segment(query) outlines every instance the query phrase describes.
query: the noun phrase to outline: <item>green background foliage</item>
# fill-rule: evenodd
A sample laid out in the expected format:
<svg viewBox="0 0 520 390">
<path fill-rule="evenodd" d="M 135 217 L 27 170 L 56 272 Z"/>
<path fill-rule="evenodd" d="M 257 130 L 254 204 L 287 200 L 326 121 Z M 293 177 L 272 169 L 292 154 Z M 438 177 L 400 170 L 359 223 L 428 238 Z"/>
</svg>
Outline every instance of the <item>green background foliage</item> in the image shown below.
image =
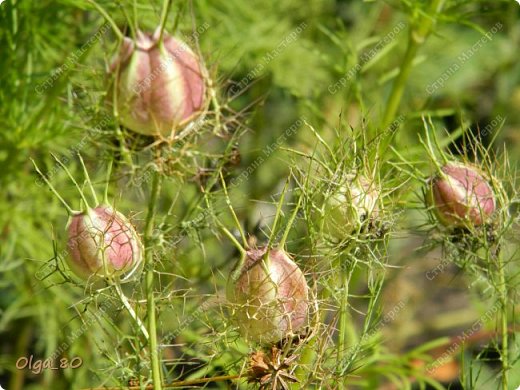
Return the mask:
<svg viewBox="0 0 520 390">
<path fill-rule="evenodd" d="M 209 115 L 210 130 L 185 148 L 174 144 L 169 155 L 172 161 L 159 203 L 159 217 L 153 238 L 157 269 L 159 339 L 167 343 L 162 357 L 169 380 L 240 374 L 251 346 L 240 338 L 219 298 L 224 298 L 227 277 L 238 254 L 218 229 L 216 219 L 232 227 L 223 192 L 203 179 L 220 170 L 236 182 L 228 196 L 247 231 L 266 243 L 282 188 L 289 175 L 305 172 L 306 162 L 288 149 L 311 155 L 319 143 L 306 122 L 350 165 L 376 170 L 390 196 L 384 203 L 395 229 L 381 268 L 402 266 L 383 275 L 385 296 L 376 299 L 366 286 L 377 264 L 370 261 L 361 267 L 352 291 L 360 297 L 351 321 L 360 334 L 368 333 L 377 321 L 362 329 L 370 299 L 378 302 L 373 316 L 382 316 L 406 298 L 405 312 L 378 331 L 367 345 L 379 351 L 374 359 L 363 360 L 362 380 L 355 379 L 361 360 L 349 363 L 347 372 L 359 388 L 377 388 L 390 380 L 412 387 L 408 360 L 421 354 L 414 349 L 431 341 L 430 331 L 437 337 L 457 335 L 487 310 L 477 294 L 464 289 L 455 296 L 464 296 L 459 306 L 447 303 L 453 283 L 471 284 L 479 275 L 451 270 L 440 285 L 430 285 L 419 271 L 400 280 L 397 271 L 409 268 L 430 269 L 438 263 L 420 266 L 425 254 L 412 248 L 421 246 L 427 215 L 421 208 L 421 182 L 395 168 L 401 158 L 388 151 L 376 162 L 372 146 L 367 147 L 366 161 L 357 161 L 338 138 L 388 136 L 382 118 L 405 55 L 411 29 L 431 18 L 427 1 L 239 0 L 174 1 L 165 28 L 182 37 L 192 36 L 199 26 L 208 25 L 198 36 L 197 48 L 209 69 L 226 117 L 231 119 L 225 135 L 211 129 L 215 116 Z M 63 197 L 75 208 L 81 207 L 77 190 L 50 154 L 58 156 L 81 183 L 83 178 L 76 151 L 83 155 L 97 191 L 103 191 L 108 160 L 116 158 L 115 174 L 109 188 L 110 198 L 142 232 L 151 184 L 152 153 L 145 147 L 151 142 L 124 132 L 131 155 L 132 167 L 121 154 L 116 121 L 105 102 L 110 82 L 107 70 L 119 46 L 111 29 L 87 44 L 106 21 L 88 1 L 6 0 L 0 8 L 0 384 L 6 389 L 77 389 L 105 385 L 125 385 L 138 374 L 147 377 L 147 357 L 132 322 L 108 290 L 97 293 L 69 280 L 62 255 L 66 247 L 66 211 L 35 171 L 30 159 L 34 159 Z M 514 0 L 475 1 L 447 0 L 433 30 L 414 58 L 398 114 L 402 116 L 392 146 L 425 177 L 433 170 L 417 137 L 424 132 L 423 117 L 430 117 L 440 139 L 457 155 L 457 147 L 464 149 L 461 131 L 482 137 L 483 145 L 508 156 L 496 165 L 509 166 L 507 190 L 514 194 L 516 169 L 520 148 L 520 8 Z M 336 304 L 337 286 L 317 271 L 339 251 L 319 248 L 322 237 L 299 219 L 287 242 L 289 252 L 299 255 L 299 263 L 310 281 L 329 291 L 331 313 Z M 162 2 L 143 0 L 118 2 L 98 1 L 122 30 L 134 19 L 142 30 L 153 30 L 159 25 Z M 33 355 L 35 359 L 46 359 L 67 343 L 60 356 L 83 358 L 79 369 L 44 370 L 38 375 L 14 367 L 18 357 Z M 466 388 L 498 389 L 493 377 L 496 367 L 482 362 L 482 358 L 464 367 Z M 335 356 L 331 351 L 307 386 L 336 385 Z M 464 63 L 457 59 L 499 22 L 503 26 Z M 433 288 L 441 301 L 429 312 L 420 309 L 432 303 L 417 291 Z M 138 283 L 124 287 L 130 298 L 142 299 L 143 287 Z M 518 270 L 516 242 L 510 242 L 511 275 Z M 449 72 L 450 77 L 430 95 L 426 88 Z M 397 26 L 403 26 L 387 44 L 369 54 Z M 511 386 L 520 384 L 519 368 L 511 370 Z M 513 340 L 511 358 L 518 367 L 518 347 Z M 515 279 L 511 276 L 510 290 L 513 302 L 517 295 Z M 228 388 L 232 382 L 220 382 L 207 388 Z M 411 300 L 391 291 L 412 291 Z M 110 305 L 106 315 L 98 316 L 102 304 Z M 317 170 L 309 173 L 318 183 L 321 179 Z M 233 160 L 229 144 L 241 155 Z M 433 317 L 439 327 L 424 326 Z M 284 211 L 285 224 L 291 212 Z"/>
</svg>

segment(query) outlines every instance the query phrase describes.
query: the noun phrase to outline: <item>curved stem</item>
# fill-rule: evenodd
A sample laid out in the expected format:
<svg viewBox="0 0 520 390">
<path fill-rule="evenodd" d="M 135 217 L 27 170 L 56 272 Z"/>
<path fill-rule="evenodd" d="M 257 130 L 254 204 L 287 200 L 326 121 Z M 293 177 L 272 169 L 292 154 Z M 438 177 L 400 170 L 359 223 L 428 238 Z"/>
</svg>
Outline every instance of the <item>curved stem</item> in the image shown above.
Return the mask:
<svg viewBox="0 0 520 390">
<path fill-rule="evenodd" d="M 121 6 L 122 11 L 127 21 L 129 27 L 129 31 L 132 38 L 134 42 L 137 41 L 137 35 L 138 29 L 135 24 L 135 19 L 129 15 L 125 8 Z"/>
<path fill-rule="evenodd" d="M 284 249 L 288 236 L 300 209 L 303 196 L 302 194 L 298 197 L 298 201 L 288 222 L 285 230 L 281 239 L 278 244 L 280 248 Z"/>
<path fill-rule="evenodd" d="M 240 257 L 238 261 L 235 265 L 231 273 L 231 280 L 236 281 L 239 277 L 246 260 L 247 256 L 247 252 L 246 248 L 242 247 L 242 246 L 229 230 L 219 221 L 219 225 L 223 232 L 232 242 L 236 248 L 240 253 Z"/>
<path fill-rule="evenodd" d="M 77 155 L 78 157 L 84 173 L 85 178 L 87 182 L 87 186 L 88 186 L 90 190 L 96 206 L 98 206 L 99 202 L 89 174 L 83 159 L 80 153 L 78 151 Z"/>
<path fill-rule="evenodd" d="M 47 185 L 51 191 L 63 205 L 67 210 L 67 211 L 70 216 L 79 213 L 79 211 L 73 210 L 67 202 L 65 201 L 54 187 L 41 171 L 34 160 L 31 158 L 30 160 L 34 166 L 36 171 Z"/>
<path fill-rule="evenodd" d="M 146 293 L 147 309 L 149 342 L 151 357 L 152 373 L 153 385 L 155 390 L 162 390 L 162 378 L 160 364 L 160 359 L 157 339 L 156 312 L 154 293 L 154 264 L 152 248 L 151 246 L 152 242 L 156 210 L 161 186 L 162 177 L 159 172 L 154 172 L 151 192 L 145 226 L 145 233 L 144 237 L 145 251 L 146 283 Z"/>
<path fill-rule="evenodd" d="M 135 311 L 130 304 L 127 297 L 122 290 L 121 286 L 118 280 L 111 280 L 110 282 L 115 289 L 118 296 L 123 305 L 127 311 L 136 323 L 139 328 L 146 339 L 149 340 L 149 334 L 145 326 Z"/>
<path fill-rule="evenodd" d="M 78 191 L 82 200 L 85 204 L 85 205 L 89 210 L 91 208 L 87 199 L 82 189 L 77 182 L 72 174 L 67 167 L 58 157 L 51 153 L 52 156 L 55 160 L 62 168 L 73 183 Z"/>
<path fill-rule="evenodd" d="M 246 248 L 240 244 L 236 238 L 233 235 L 221 222 L 218 223 L 223 232 L 232 242 L 236 248 L 240 253 L 242 256 L 246 256 L 247 254 Z"/>
<path fill-rule="evenodd" d="M 278 226 L 284 203 L 290 180 L 290 175 L 287 179 L 283 189 L 282 192 L 280 199 L 278 203 L 274 221 L 272 227 L 269 239 L 268 245 L 268 249 L 266 253 L 268 255 L 269 251 L 273 245 L 276 235 Z"/>
<path fill-rule="evenodd" d="M 123 40 L 124 39 L 124 35 L 118 27 L 114 20 L 112 19 L 105 9 L 102 8 L 96 1 L 92 0 L 88 0 L 88 2 L 92 4 L 102 15 L 108 22 L 111 26 L 114 33 L 115 33 L 119 40 Z"/>
<path fill-rule="evenodd" d="M 231 203 L 231 202 L 225 181 L 225 180 L 221 170 L 220 172 L 220 176 L 222 187 L 224 192 L 225 198 L 226 203 L 231 213 L 236 226 L 240 234 L 242 240 L 243 248 L 247 247 L 248 243 L 240 222 L 237 216 Z"/>
</svg>

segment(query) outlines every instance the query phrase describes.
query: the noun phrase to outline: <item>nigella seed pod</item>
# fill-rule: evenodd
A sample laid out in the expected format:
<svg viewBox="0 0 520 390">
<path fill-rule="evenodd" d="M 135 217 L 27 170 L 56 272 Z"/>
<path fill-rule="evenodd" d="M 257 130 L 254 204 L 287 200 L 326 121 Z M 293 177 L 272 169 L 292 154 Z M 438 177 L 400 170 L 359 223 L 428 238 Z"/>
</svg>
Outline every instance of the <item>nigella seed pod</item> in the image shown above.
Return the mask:
<svg viewBox="0 0 520 390">
<path fill-rule="evenodd" d="M 143 256 L 143 249 L 140 238 L 136 231 L 126 217 L 109 206 L 101 205 L 94 208 L 89 208 L 85 211 L 72 216 L 68 226 L 68 237 L 69 265 L 73 272 L 83 279 L 88 279 L 93 276 L 108 277 L 118 277 L 122 275 L 128 277 L 142 264 Z"/>
<path fill-rule="evenodd" d="M 379 190 L 373 181 L 369 181 L 366 177 L 360 175 L 356 176 L 352 175 L 348 175 L 345 184 L 343 184 L 325 200 L 324 219 L 324 231 L 332 237 L 338 239 L 343 239 L 345 235 L 359 230 L 366 222 L 377 219 L 379 215 L 380 211 L 379 205 L 380 201 L 380 194 Z"/>
<path fill-rule="evenodd" d="M 279 249 L 271 249 L 266 257 L 267 248 L 255 248 L 247 251 L 247 256 L 242 268 L 237 273 L 233 273 L 228 289 L 228 297 L 234 307 L 237 321 L 242 334 L 246 339 L 263 343 L 271 343 L 279 341 L 295 332 L 307 323 L 309 307 L 308 294 L 308 286 L 302 271 L 284 251 Z M 238 275 L 234 280 L 233 275 Z"/>
<path fill-rule="evenodd" d="M 163 36 L 162 45 L 159 41 L 160 32 L 158 28 L 153 35 L 138 31 L 136 42 L 125 37 L 119 55 L 111 66 L 112 71 L 117 71 L 116 78 L 116 87 L 117 109 L 121 123 L 126 127 L 140 134 L 166 137 L 179 130 L 183 130 L 194 123 L 195 119 L 205 111 L 207 103 L 206 78 L 206 70 L 197 55 L 182 41 L 169 35 L 165 32 Z"/>
<path fill-rule="evenodd" d="M 489 181 L 484 173 L 475 166 L 454 162 L 450 162 L 442 167 L 440 172 L 429 180 L 429 184 L 427 201 L 432 208 L 438 220 L 447 227 L 457 227 L 480 226 L 488 221 L 496 209 L 496 198 Z"/>
</svg>

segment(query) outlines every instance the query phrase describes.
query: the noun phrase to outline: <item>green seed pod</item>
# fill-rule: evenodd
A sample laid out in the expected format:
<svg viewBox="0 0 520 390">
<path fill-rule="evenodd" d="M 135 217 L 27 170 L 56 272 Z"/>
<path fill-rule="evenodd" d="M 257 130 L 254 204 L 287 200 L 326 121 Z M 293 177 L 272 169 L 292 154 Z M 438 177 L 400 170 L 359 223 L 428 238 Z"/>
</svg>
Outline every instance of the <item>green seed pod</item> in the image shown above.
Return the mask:
<svg viewBox="0 0 520 390">
<path fill-rule="evenodd" d="M 349 176 L 345 184 L 338 186 L 340 187 L 325 200 L 324 219 L 324 232 L 333 238 L 341 240 L 348 234 L 357 231 L 368 221 L 376 219 L 379 215 L 380 210 L 379 205 L 380 192 L 374 183 L 369 181 L 363 176 Z"/>
</svg>

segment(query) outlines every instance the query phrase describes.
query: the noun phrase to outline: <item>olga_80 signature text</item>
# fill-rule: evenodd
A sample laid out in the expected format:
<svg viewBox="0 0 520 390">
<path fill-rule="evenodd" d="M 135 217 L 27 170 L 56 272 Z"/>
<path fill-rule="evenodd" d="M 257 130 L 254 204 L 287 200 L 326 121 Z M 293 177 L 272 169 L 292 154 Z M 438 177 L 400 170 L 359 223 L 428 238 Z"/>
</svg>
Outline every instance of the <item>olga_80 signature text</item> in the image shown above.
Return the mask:
<svg viewBox="0 0 520 390">
<path fill-rule="evenodd" d="M 33 373 L 37 375 L 41 373 L 44 370 L 58 370 L 70 368 L 73 369 L 78 368 L 84 363 L 80 357 L 74 357 L 70 359 L 63 357 L 58 361 L 51 358 L 48 358 L 44 360 L 40 359 L 34 359 L 33 354 L 28 357 L 22 356 L 16 362 L 16 368 L 20 370 L 29 369 Z"/>
</svg>

